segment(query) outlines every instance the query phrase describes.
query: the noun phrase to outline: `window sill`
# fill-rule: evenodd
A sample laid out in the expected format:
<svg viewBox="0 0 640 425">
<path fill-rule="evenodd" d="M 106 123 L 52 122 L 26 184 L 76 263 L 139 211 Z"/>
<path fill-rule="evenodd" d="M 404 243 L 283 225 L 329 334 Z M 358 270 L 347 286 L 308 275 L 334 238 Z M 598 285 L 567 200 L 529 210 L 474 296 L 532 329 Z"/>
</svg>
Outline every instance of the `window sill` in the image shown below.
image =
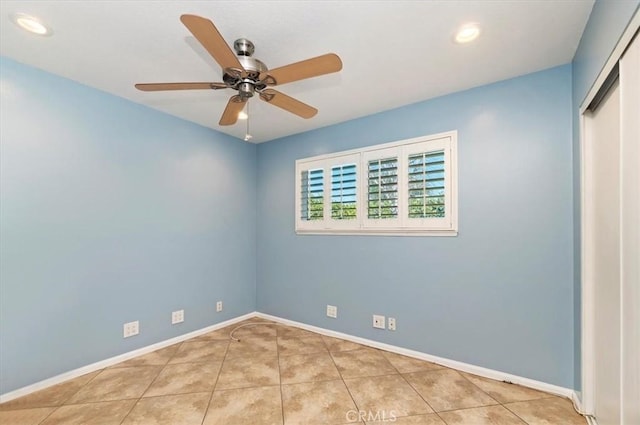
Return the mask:
<svg viewBox="0 0 640 425">
<path fill-rule="evenodd" d="M 458 237 L 458 230 L 425 230 L 411 229 L 403 230 L 395 229 L 386 231 L 382 229 L 365 229 L 357 230 L 351 229 L 347 230 L 333 229 L 296 229 L 296 235 L 323 235 L 330 236 L 334 235 L 339 236 L 417 236 Z"/>
</svg>

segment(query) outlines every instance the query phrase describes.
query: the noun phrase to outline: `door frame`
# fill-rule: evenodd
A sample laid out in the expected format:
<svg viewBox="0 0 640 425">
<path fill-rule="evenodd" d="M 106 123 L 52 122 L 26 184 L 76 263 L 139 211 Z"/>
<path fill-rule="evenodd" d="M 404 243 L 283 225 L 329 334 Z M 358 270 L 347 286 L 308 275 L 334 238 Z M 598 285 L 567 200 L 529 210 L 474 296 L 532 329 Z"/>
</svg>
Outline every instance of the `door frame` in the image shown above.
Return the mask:
<svg viewBox="0 0 640 425">
<path fill-rule="evenodd" d="M 595 284 L 593 278 L 592 266 L 594 258 L 593 248 L 590 243 L 595 230 L 591 224 L 591 212 L 588 208 L 588 200 L 593 190 L 593 170 L 586 166 L 592 160 L 591 141 L 586 133 L 587 122 L 590 118 L 587 109 L 632 40 L 640 28 L 640 9 L 634 15 L 580 107 L 579 112 L 579 127 L 580 135 L 579 139 L 580 159 L 580 206 L 581 234 L 580 245 L 581 275 L 581 406 L 585 414 L 594 415 L 595 397 L 595 346 L 594 335 L 595 331 L 594 312 L 595 303 L 594 296 Z"/>
</svg>

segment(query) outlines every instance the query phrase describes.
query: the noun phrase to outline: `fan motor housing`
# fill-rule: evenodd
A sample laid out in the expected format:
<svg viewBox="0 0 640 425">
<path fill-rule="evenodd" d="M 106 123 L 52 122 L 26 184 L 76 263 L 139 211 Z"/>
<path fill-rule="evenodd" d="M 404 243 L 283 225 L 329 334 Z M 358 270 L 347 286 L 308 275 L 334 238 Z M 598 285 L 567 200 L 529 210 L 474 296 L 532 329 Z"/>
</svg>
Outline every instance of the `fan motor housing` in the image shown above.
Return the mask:
<svg viewBox="0 0 640 425">
<path fill-rule="evenodd" d="M 224 69 L 223 80 L 229 87 L 238 90 L 241 97 L 252 97 L 256 89 L 260 90 L 264 89 L 266 85 L 259 83 L 260 74 L 268 71 L 267 66 L 261 61 L 251 56 L 255 50 L 253 43 L 249 39 L 241 38 L 234 41 L 234 48 L 236 52 L 238 60 L 246 72 L 235 68 L 228 68 Z"/>
<path fill-rule="evenodd" d="M 244 68 L 249 73 L 255 72 L 258 76 L 262 72 L 268 71 L 267 66 L 261 61 L 255 58 L 247 56 L 238 56 L 238 59 Z"/>
</svg>

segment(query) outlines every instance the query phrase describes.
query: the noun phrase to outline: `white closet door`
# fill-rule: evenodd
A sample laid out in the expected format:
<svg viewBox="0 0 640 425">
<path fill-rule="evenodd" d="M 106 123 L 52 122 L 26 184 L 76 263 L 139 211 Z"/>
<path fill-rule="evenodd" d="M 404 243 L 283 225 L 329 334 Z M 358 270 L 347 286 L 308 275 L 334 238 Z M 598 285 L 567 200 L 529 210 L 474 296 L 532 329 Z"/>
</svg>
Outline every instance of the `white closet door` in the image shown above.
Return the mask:
<svg viewBox="0 0 640 425">
<path fill-rule="evenodd" d="M 640 42 L 636 36 L 619 61 L 619 74 L 612 74 L 608 81 L 614 81 L 613 76 L 619 75 L 602 100 L 584 114 L 584 178 L 583 217 L 585 228 L 583 236 L 583 277 L 587 283 L 585 316 L 587 342 L 584 347 L 587 355 L 585 398 L 587 407 L 594 415 L 599 425 L 640 425 Z"/>
<path fill-rule="evenodd" d="M 621 117 L 621 255 L 622 359 L 621 364 L 622 372 L 622 425 L 640 424 L 640 47 L 639 34 L 635 39 L 626 51 L 620 61 Z"/>
<path fill-rule="evenodd" d="M 620 89 L 617 81 L 586 122 L 587 139 L 590 147 L 589 163 L 584 164 L 591 169 L 592 183 L 586 194 L 590 213 L 591 240 L 585 242 L 592 246 L 593 262 L 591 266 L 591 274 L 594 285 L 594 344 L 594 413 L 599 425 L 621 425 L 620 410 L 621 406 L 620 391 L 620 359 L 621 355 L 620 296 Z"/>
</svg>

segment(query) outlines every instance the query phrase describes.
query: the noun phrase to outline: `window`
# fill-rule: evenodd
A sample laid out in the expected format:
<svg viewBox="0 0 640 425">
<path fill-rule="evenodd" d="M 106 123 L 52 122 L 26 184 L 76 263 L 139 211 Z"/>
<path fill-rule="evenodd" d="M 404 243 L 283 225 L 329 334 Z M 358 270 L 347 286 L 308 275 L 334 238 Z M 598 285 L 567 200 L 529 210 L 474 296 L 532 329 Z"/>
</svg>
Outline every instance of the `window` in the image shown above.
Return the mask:
<svg viewBox="0 0 640 425">
<path fill-rule="evenodd" d="M 332 167 L 331 176 L 331 218 L 335 220 L 351 220 L 356 219 L 357 214 L 356 191 L 356 164 L 340 164 Z"/>
<path fill-rule="evenodd" d="M 409 218 L 417 218 L 444 217 L 445 213 L 444 204 L 445 195 L 444 191 L 445 187 L 444 151 L 439 151 L 435 152 L 415 154 L 408 157 L 409 164 L 408 175 L 408 186 L 409 194 L 408 198 L 409 212 Z"/>
<path fill-rule="evenodd" d="M 396 156 L 391 158 L 377 159 L 368 161 L 368 197 L 367 201 L 368 215 L 368 219 L 384 219 L 397 218 L 398 214 L 398 160 Z"/>
<path fill-rule="evenodd" d="M 439 235 L 448 236 L 457 234 L 457 132 L 446 133 L 379 145 L 357 150 L 303 159 L 296 161 L 296 232 L 302 234 L 378 234 L 401 235 Z"/>
<path fill-rule="evenodd" d="M 301 177 L 302 181 L 301 197 L 302 201 L 301 214 L 301 219 L 310 221 L 315 220 L 321 220 L 324 218 L 323 211 L 323 198 L 324 194 L 323 175 L 323 170 L 321 169 L 304 170 Z"/>
</svg>

